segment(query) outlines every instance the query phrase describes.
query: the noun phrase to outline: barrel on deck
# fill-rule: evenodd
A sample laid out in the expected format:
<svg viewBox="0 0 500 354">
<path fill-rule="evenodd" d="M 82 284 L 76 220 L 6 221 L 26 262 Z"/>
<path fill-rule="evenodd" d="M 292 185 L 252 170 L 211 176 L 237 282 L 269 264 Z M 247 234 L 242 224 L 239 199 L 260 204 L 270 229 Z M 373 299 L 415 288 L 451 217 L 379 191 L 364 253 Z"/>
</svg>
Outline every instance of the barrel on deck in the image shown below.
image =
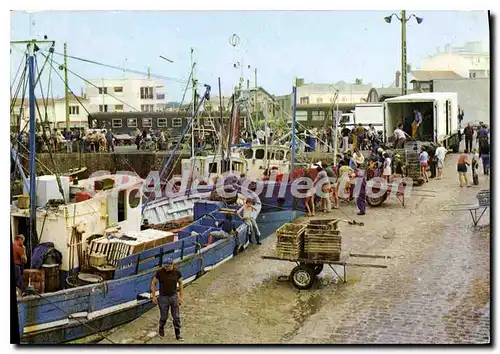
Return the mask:
<svg viewBox="0 0 500 354">
<path fill-rule="evenodd" d="M 57 264 L 43 264 L 42 267 L 44 271 L 45 275 L 45 291 L 48 292 L 55 292 L 59 290 L 60 286 L 60 272 L 59 265 Z"/>
</svg>

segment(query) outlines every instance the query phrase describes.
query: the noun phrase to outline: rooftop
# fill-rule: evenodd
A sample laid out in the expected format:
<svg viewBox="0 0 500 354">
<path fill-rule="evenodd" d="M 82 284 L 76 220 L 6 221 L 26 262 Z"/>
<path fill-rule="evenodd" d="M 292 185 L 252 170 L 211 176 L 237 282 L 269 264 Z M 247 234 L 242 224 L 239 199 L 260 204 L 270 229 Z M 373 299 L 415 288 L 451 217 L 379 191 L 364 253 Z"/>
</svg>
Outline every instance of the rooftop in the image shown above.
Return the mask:
<svg viewBox="0 0 500 354">
<path fill-rule="evenodd" d="M 410 75 L 414 77 L 413 78 L 410 82 L 417 81 L 429 81 L 439 79 L 448 79 L 452 78 L 453 79 L 461 78 L 463 77 L 453 71 L 447 71 L 443 70 L 435 71 L 415 70 L 410 73 Z"/>
</svg>

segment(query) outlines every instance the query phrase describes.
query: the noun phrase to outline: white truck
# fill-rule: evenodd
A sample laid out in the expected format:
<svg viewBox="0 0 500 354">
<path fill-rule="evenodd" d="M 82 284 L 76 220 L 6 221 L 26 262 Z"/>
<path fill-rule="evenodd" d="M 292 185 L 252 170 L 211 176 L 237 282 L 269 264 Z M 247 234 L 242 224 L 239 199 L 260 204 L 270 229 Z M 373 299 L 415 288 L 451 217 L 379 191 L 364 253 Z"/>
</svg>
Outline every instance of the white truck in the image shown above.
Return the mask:
<svg viewBox="0 0 500 354">
<path fill-rule="evenodd" d="M 435 92 L 431 93 L 418 93 L 387 99 L 384 103 L 385 108 L 384 123 L 385 141 L 393 139 L 395 127 L 399 124 L 403 124 L 405 131 L 411 136 L 411 124 L 414 119 L 414 109 L 418 110 L 422 115 L 422 136 L 421 143 L 436 142 L 442 142 L 446 148 L 458 152 L 459 143 L 460 143 L 458 131 L 458 96 L 456 92 Z"/>
</svg>

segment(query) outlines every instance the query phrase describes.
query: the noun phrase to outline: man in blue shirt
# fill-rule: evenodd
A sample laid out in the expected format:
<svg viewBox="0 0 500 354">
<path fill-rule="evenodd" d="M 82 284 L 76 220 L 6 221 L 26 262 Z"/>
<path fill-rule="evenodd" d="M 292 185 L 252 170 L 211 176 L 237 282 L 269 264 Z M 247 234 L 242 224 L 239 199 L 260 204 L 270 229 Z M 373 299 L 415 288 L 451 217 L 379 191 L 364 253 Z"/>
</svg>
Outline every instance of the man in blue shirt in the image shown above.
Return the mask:
<svg viewBox="0 0 500 354">
<path fill-rule="evenodd" d="M 414 111 L 414 123 L 416 126 L 416 134 L 412 134 L 413 136 L 411 137 L 415 139 L 416 136 L 418 136 L 418 140 L 422 140 L 422 117 L 421 112 L 416 109 Z"/>
<path fill-rule="evenodd" d="M 232 215 L 230 214 L 226 214 L 226 218 L 224 219 L 220 225 L 222 230 L 228 234 L 232 234 L 231 233 L 233 230 L 232 219 Z"/>
</svg>

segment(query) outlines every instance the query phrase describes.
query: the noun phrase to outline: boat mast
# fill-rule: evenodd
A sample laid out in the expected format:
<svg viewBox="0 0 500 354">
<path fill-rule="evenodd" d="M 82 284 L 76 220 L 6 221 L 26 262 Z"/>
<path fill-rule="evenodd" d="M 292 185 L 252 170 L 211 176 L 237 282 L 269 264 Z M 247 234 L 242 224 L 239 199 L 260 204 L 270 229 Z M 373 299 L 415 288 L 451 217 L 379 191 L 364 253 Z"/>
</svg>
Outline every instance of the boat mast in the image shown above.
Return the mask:
<svg viewBox="0 0 500 354">
<path fill-rule="evenodd" d="M 66 129 L 68 130 L 70 129 L 69 104 L 69 91 L 68 80 L 67 59 L 67 43 L 64 43 L 64 70 L 65 90 L 65 105 L 66 113 L 65 117 L 66 121 Z"/>
<path fill-rule="evenodd" d="M 35 153 L 35 131 L 36 127 L 35 104 L 35 91 L 34 56 L 36 41 L 32 40 L 28 45 L 28 60 L 29 82 L 29 113 L 30 117 L 29 128 L 29 171 L 30 187 L 29 191 L 30 197 L 30 244 L 33 248 L 33 242 L 36 238 L 36 176 Z"/>
<path fill-rule="evenodd" d="M 295 85 L 293 88 L 293 106 L 292 127 L 292 134 L 291 155 L 291 165 L 290 172 L 293 177 L 294 169 L 295 152 L 296 142 L 296 110 L 297 92 L 297 88 Z"/>
<path fill-rule="evenodd" d="M 193 57 L 194 48 L 190 48 L 191 67 L 192 73 L 192 83 L 193 99 L 192 110 L 191 114 L 194 115 L 196 110 L 196 104 L 197 96 L 196 89 L 195 68 L 196 62 L 194 62 Z M 195 119 L 191 127 L 191 156 L 192 158 L 195 154 L 195 125 L 199 122 Z"/>
</svg>

